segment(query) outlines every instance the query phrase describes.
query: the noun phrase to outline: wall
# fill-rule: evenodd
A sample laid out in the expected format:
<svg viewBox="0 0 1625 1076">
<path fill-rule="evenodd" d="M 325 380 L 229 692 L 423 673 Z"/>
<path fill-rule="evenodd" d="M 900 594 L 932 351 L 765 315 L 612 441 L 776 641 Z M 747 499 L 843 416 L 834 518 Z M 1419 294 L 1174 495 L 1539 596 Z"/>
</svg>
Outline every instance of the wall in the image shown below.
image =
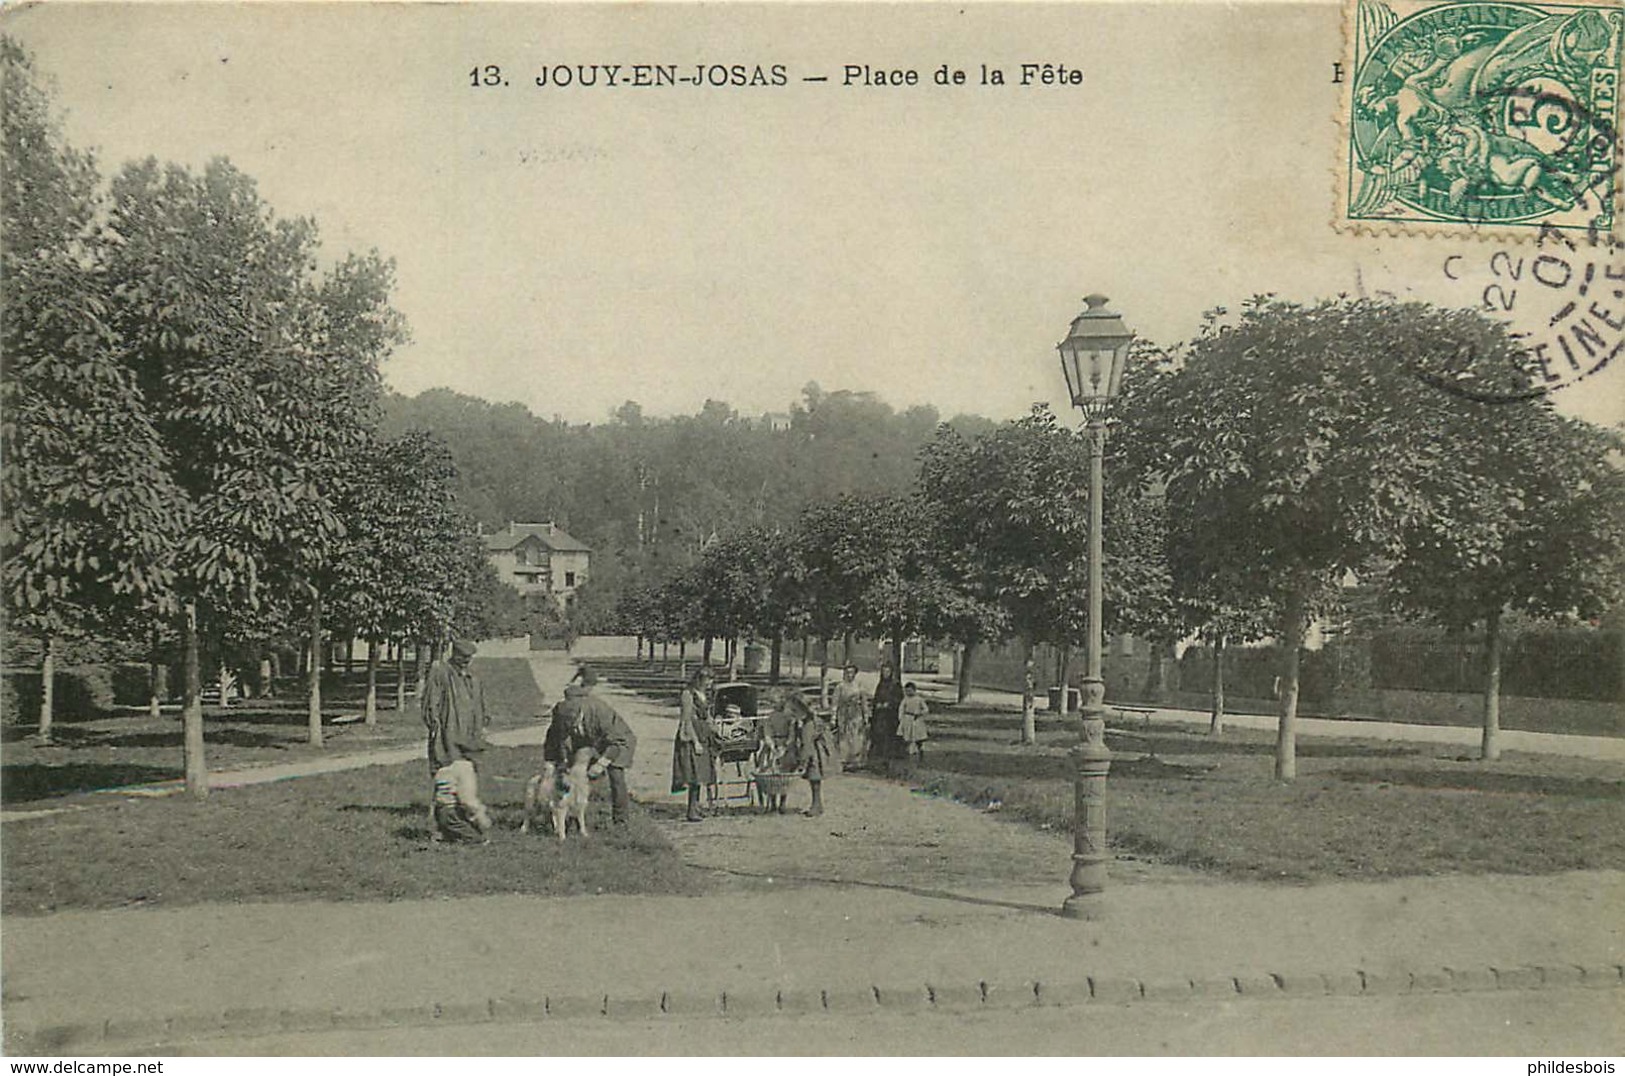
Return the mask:
<svg viewBox="0 0 1625 1076">
<path fill-rule="evenodd" d="M 551 552 L 550 560 L 553 588 L 557 593 L 567 594 L 582 586 L 590 576 L 590 554 L 585 552 Z M 565 581 L 567 572 L 576 572 L 574 587 L 566 586 Z"/>
<path fill-rule="evenodd" d="M 1125 637 L 1113 640 L 1107 645 L 1102 664 L 1107 698 L 1114 701 L 1135 702 L 1147 700 L 1146 681 L 1150 668 L 1150 647 L 1142 640 L 1129 640 Z M 971 678 L 975 686 L 1015 692 L 1023 691 L 1024 671 L 1020 644 L 1008 643 L 997 647 L 979 646 L 972 657 Z M 1056 679 L 1056 649 L 1045 644 L 1034 648 L 1035 691 L 1042 700 Z M 1080 648 L 1073 651 L 1069 678 L 1073 687 L 1078 685 L 1084 672 L 1084 656 Z M 1177 673 L 1170 660 L 1167 669 L 1170 688 L 1178 687 Z"/>
<path fill-rule="evenodd" d="M 528 657 L 531 649 L 530 635 L 483 640 L 478 643 L 478 657 Z"/>
<path fill-rule="evenodd" d="M 606 636 L 582 635 L 575 639 L 570 651 L 574 658 L 635 658 L 637 654 L 637 642 L 635 636 Z M 672 649 L 673 660 L 675 660 L 676 650 L 675 645 Z"/>
</svg>

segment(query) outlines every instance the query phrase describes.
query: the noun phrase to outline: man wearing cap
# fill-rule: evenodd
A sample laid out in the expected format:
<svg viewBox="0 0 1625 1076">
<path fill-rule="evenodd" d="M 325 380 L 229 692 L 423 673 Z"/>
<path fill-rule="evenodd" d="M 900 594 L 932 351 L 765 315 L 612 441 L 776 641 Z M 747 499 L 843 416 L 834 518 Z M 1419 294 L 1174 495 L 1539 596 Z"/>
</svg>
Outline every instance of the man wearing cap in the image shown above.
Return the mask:
<svg viewBox="0 0 1625 1076">
<path fill-rule="evenodd" d="M 490 816 L 477 796 L 477 757 L 485 747 L 484 730 L 490 721 L 481 685 L 468 668 L 477 648 L 470 640 L 453 641 L 447 659 L 432 665 L 426 677 L 420 707 L 428 733 L 428 759 L 436 787 L 430 810 L 433 839 L 481 839 L 490 827 Z"/>
<path fill-rule="evenodd" d="M 566 686 L 563 699 L 554 707 L 552 721 L 544 742 L 544 759 L 566 768 L 575 751 L 583 747 L 592 747 L 596 756 L 589 769 L 589 776 L 596 777 L 608 773 L 613 822 L 618 826 L 626 824 L 630 803 L 626 769 L 631 765 L 636 747 L 636 737 L 629 725 L 608 702 L 591 693 L 598 680 L 595 670 L 585 666 L 577 673 L 578 682 Z"/>
</svg>

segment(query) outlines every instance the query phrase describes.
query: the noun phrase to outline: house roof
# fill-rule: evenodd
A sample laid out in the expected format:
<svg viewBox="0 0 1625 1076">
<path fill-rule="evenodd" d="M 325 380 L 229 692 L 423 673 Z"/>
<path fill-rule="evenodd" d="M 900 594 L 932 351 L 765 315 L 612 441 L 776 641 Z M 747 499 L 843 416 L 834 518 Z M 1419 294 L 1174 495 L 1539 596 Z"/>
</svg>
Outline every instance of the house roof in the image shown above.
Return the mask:
<svg viewBox="0 0 1625 1076">
<path fill-rule="evenodd" d="M 538 523 L 520 523 L 510 522 L 506 530 L 483 536 L 489 551 L 495 552 L 511 550 L 527 540 L 534 538 L 551 551 L 560 552 L 591 552 L 591 547 L 569 535 L 552 522 Z"/>
</svg>

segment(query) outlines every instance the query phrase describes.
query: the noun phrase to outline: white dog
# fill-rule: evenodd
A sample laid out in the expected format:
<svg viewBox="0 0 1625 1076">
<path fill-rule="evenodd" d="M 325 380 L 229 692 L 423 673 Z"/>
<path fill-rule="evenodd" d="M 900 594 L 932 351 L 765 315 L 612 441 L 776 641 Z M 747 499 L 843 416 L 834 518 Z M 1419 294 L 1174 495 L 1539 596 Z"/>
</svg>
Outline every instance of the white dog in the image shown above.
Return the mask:
<svg viewBox="0 0 1625 1076">
<path fill-rule="evenodd" d="M 560 841 L 565 839 L 568 820 L 573 816 L 582 837 L 588 836 L 587 812 L 591 794 L 589 768 L 594 756 L 593 748 L 583 747 L 575 752 L 569 769 L 561 774 L 553 762 L 544 763 L 543 772 L 532 777 L 527 783 L 525 801 L 525 817 L 520 830 L 528 833 L 541 804 L 545 802 L 551 814 L 554 830 Z"/>
</svg>

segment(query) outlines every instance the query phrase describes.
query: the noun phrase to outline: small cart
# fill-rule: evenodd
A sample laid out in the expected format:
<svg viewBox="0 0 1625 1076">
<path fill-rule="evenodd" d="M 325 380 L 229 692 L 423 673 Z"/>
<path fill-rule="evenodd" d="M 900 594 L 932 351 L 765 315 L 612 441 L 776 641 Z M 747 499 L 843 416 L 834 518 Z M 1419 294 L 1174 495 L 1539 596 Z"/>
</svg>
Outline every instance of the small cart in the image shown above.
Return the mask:
<svg viewBox="0 0 1625 1076">
<path fill-rule="evenodd" d="M 717 736 L 713 746 L 716 782 L 708 787 L 708 802 L 714 808 L 719 802 L 725 806 L 735 800 L 751 802 L 755 799 L 753 773 L 746 773 L 747 764 L 752 766 L 762 744 L 762 727 L 767 717 L 758 711 L 758 694 L 755 685 L 745 682 L 729 682 L 716 686 L 712 698 L 712 724 Z M 727 766 L 732 766 L 734 776 L 728 777 L 724 771 Z"/>
</svg>

